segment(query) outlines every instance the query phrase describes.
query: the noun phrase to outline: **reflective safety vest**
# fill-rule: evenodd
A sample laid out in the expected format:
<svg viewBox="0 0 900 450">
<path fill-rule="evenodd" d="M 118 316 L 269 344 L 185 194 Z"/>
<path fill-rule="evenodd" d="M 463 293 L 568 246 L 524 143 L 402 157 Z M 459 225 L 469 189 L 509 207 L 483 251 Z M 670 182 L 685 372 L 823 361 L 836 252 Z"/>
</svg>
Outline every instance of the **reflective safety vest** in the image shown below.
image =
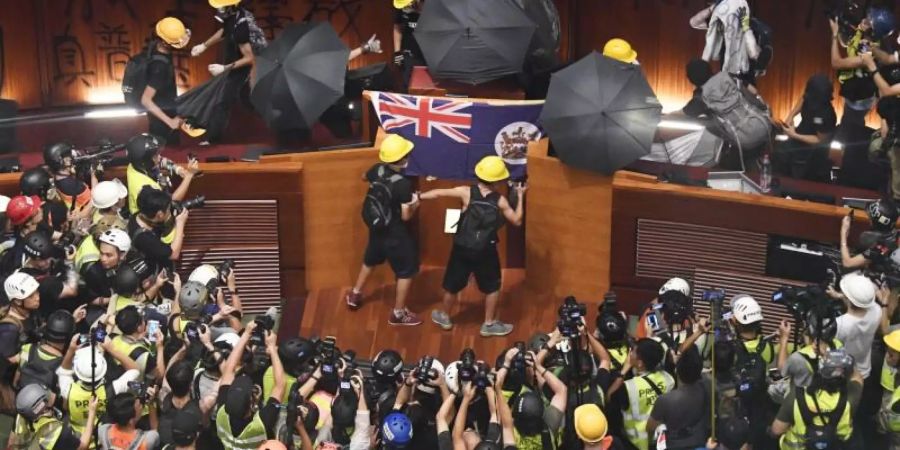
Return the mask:
<svg viewBox="0 0 900 450">
<path fill-rule="evenodd" d="M 265 402 L 269 398 L 274 387 L 274 375 L 272 367 L 270 366 L 263 375 L 263 398 Z M 293 386 L 297 379 L 285 373 L 286 387 Z M 289 399 L 290 389 L 285 389 L 283 396 L 280 400 L 282 404 L 286 405 Z"/>
<path fill-rule="evenodd" d="M 617 347 L 612 347 L 608 348 L 608 352 L 611 358 L 613 368 L 617 370 L 621 370 L 627 360 L 629 354 L 629 350 L 628 346 L 623 344 Z"/>
<path fill-rule="evenodd" d="M 806 442 L 807 424 L 804 420 L 799 401 L 804 402 L 806 406 L 813 415 L 813 423 L 817 426 L 827 426 L 831 414 L 838 406 L 842 392 L 832 393 L 821 390 L 815 393 L 815 399 L 804 389 L 800 388 L 796 390 L 797 396 L 794 401 L 793 412 L 793 424 L 786 434 L 781 438 L 780 450 L 805 450 Z M 849 401 L 845 401 L 844 411 L 841 413 L 839 421 L 835 429 L 835 435 L 842 442 L 849 440 L 853 430 L 851 416 L 851 406 Z M 817 409 L 817 403 L 821 410 Z"/>
<path fill-rule="evenodd" d="M 141 304 L 133 300 L 132 297 L 124 296 L 116 294 L 115 298 L 112 300 L 115 301 L 115 310 L 117 313 L 123 309 L 129 306 L 134 306 L 139 307 Z"/>
<path fill-rule="evenodd" d="M 558 441 L 557 434 L 549 431 L 544 424 L 544 428 L 541 433 L 529 436 L 524 436 L 519 433 L 518 429 L 513 428 L 515 441 L 515 447 L 519 450 L 553 450 L 557 449 L 559 444 Z"/>
<path fill-rule="evenodd" d="M 130 164 L 129 164 L 126 171 L 126 176 L 128 195 L 128 208 L 132 215 L 137 214 L 139 210 L 137 203 L 137 198 L 142 188 L 147 185 L 159 190 L 162 190 L 158 182 L 147 175 L 139 171 Z"/>
<path fill-rule="evenodd" d="M 267 440 L 267 432 L 258 412 L 254 413 L 251 421 L 238 436 L 234 436 L 229 417 L 224 407 L 220 407 L 217 412 L 216 419 L 217 434 L 225 450 L 257 450 L 261 444 Z"/>
<path fill-rule="evenodd" d="M 120 335 L 113 338 L 112 343 L 113 348 L 128 356 L 136 362 L 145 354 L 154 353 L 147 341 L 143 339 L 135 341 L 135 340 Z M 141 367 L 141 377 L 145 376 L 144 371 L 145 367 Z"/>
<path fill-rule="evenodd" d="M 82 241 L 77 248 L 75 254 L 74 259 L 75 269 L 80 274 L 85 265 L 99 261 L 100 255 L 99 245 L 94 240 L 93 236 L 87 236 Z"/>
<path fill-rule="evenodd" d="M 89 406 L 92 395 L 91 388 L 83 385 L 81 381 L 74 381 L 71 385 L 67 399 L 67 408 L 69 413 L 71 425 L 76 434 L 80 434 L 84 432 L 87 424 L 87 420 L 89 412 Z M 96 391 L 98 401 L 96 417 L 99 418 L 105 415 L 108 400 L 115 394 L 110 383 L 98 387 Z M 91 442 L 91 449 L 95 445 Z"/>
<path fill-rule="evenodd" d="M 770 341 L 764 340 L 761 336 L 751 340 L 741 341 L 748 354 L 759 354 L 760 356 L 765 362 L 767 366 L 771 365 L 775 358 L 775 347 Z M 760 349 L 760 345 L 764 346 Z"/>
<path fill-rule="evenodd" d="M 54 416 L 40 416 L 35 423 L 31 424 L 21 416 L 16 416 L 14 431 L 15 435 L 12 441 L 10 448 L 14 450 L 50 450 L 55 446 L 65 426 L 61 420 Z"/>
<path fill-rule="evenodd" d="M 893 448 L 900 444 L 900 413 L 894 411 L 896 406 L 900 409 L 897 402 L 900 402 L 900 383 L 897 383 L 898 379 L 898 368 L 890 367 L 886 362 L 883 366 L 881 374 L 881 385 L 884 389 L 882 399 L 881 408 L 878 415 L 878 425 L 881 432 L 890 434 L 891 443 Z"/>
<path fill-rule="evenodd" d="M 666 372 L 660 370 L 652 373 L 641 375 L 625 381 L 625 386 L 628 396 L 628 409 L 624 414 L 624 426 L 629 441 L 640 450 L 647 450 L 649 446 L 648 435 L 646 431 L 646 426 L 652 410 L 658 397 L 672 390 L 675 384 L 673 377 Z"/>
<path fill-rule="evenodd" d="M 863 32 L 859 29 L 852 37 L 846 46 L 847 56 L 851 58 L 859 55 L 860 45 L 863 38 Z M 838 71 L 838 80 L 841 84 L 855 77 L 863 78 L 868 76 L 864 68 L 858 68 L 856 69 L 844 69 Z M 874 47 L 878 47 L 878 44 L 874 42 L 869 44 Z"/>
</svg>

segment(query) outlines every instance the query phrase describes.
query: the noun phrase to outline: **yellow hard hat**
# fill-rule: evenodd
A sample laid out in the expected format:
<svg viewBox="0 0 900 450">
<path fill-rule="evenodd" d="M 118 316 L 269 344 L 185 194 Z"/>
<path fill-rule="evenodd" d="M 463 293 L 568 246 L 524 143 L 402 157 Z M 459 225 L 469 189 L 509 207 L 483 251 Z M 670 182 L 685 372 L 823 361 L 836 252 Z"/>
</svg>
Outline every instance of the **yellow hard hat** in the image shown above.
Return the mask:
<svg viewBox="0 0 900 450">
<path fill-rule="evenodd" d="M 242 0 L 209 0 L 209 4 L 214 8 L 220 8 L 239 4 Z"/>
<path fill-rule="evenodd" d="M 393 6 L 397 9 L 403 9 L 409 6 L 414 3 L 415 0 L 393 0 Z"/>
<path fill-rule="evenodd" d="M 200 128 L 196 128 L 191 125 L 187 123 L 183 123 L 181 126 L 181 130 L 190 137 L 195 138 L 201 136 L 206 133 L 206 129 Z"/>
<path fill-rule="evenodd" d="M 892 349 L 896 351 L 900 352 L 900 329 L 892 332 L 883 338 L 885 343 Z"/>
<path fill-rule="evenodd" d="M 629 64 L 634 62 L 637 58 L 637 53 L 628 42 L 623 39 L 615 38 L 608 41 L 605 45 L 603 51 L 603 55 L 616 60 Z"/>
<path fill-rule="evenodd" d="M 175 48 L 182 48 L 186 46 L 190 40 L 191 36 L 190 30 L 186 28 L 181 20 L 173 17 L 166 17 L 157 22 L 156 27 L 156 34 L 165 42 Z"/>
<path fill-rule="evenodd" d="M 503 180 L 509 178 L 510 175 L 505 163 L 499 156 L 486 156 L 475 166 L 475 175 L 481 180 L 488 182 L 494 182 Z"/>
<path fill-rule="evenodd" d="M 608 430 L 607 419 L 603 413 L 596 404 L 585 404 L 576 408 L 574 412 L 574 423 L 577 436 L 586 443 L 597 443 L 604 439 Z"/>
<path fill-rule="evenodd" d="M 382 142 L 380 146 L 379 157 L 382 162 L 389 163 L 394 163 L 399 161 L 408 155 L 414 147 L 413 143 L 396 134 L 389 134 Z"/>
</svg>

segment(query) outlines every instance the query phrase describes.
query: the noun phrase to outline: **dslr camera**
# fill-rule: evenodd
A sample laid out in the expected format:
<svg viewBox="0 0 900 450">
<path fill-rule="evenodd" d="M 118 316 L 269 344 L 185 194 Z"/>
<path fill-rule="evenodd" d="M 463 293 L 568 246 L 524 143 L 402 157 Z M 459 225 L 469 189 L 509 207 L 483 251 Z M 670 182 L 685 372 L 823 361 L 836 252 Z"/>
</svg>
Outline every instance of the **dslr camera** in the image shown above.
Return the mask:
<svg viewBox="0 0 900 450">
<path fill-rule="evenodd" d="M 178 215 L 184 210 L 191 210 L 205 207 L 206 197 L 202 195 L 197 196 L 180 202 L 176 201 L 172 201 L 172 210 L 173 214 Z"/>
<path fill-rule="evenodd" d="M 527 367 L 526 354 L 526 347 L 525 343 L 521 341 L 517 341 L 514 345 L 518 352 L 512 359 L 510 366 L 510 370 L 520 373 L 524 374 Z"/>
<path fill-rule="evenodd" d="M 271 332 L 275 325 L 274 320 L 271 316 L 263 315 L 259 315 L 254 318 L 256 326 L 251 335 L 250 342 L 251 345 L 257 347 L 265 347 L 265 341 L 266 331 Z"/>
<path fill-rule="evenodd" d="M 420 383 L 425 384 L 429 383 L 436 378 L 436 374 L 432 368 L 433 363 L 435 358 L 431 356 L 424 356 L 419 362 L 416 368 L 415 373 L 415 377 Z"/>
<path fill-rule="evenodd" d="M 142 382 L 136 381 L 129 381 L 128 384 L 128 391 L 137 397 L 142 404 L 146 404 L 150 399 L 146 384 Z"/>
<path fill-rule="evenodd" d="M 190 342 L 195 342 L 199 341 L 199 337 L 201 333 L 206 331 L 207 325 L 202 323 L 191 321 L 186 324 L 184 331 Z"/>
<path fill-rule="evenodd" d="M 483 363 L 480 363 L 476 365 L 474 377 L 473 382 L 475 386 L 478 391 L 484 391 L 488 387 L 493 385 L 493 378 L 490 372 L 490 367 Z"/>
<path fill-rule="evenodd" d="M 574 296 L 565 297 L 563 304 L 558 308 L 558 320 L 557 327 L 563 337 L 574 338 L 579 335 L 579 328 L 582 324 L 582 318 L 586 316 L 587 309 L 585 304 L 578 303 Z"/>
<path fill-rule="evenodd" d="M 460 356 L 460 362 L 458 368 L 458 375 L 461 382 L 470 382 L 474 380 L 476 373 L 476 356 L 474 350 L 467 348 L 463 350 Z"/>
<path fill-rule="evenodd" d="M 337 362 L 338 356 L 336 346 L 336 338 L 332 336 L 327 336 L 320 342 L 318 347 L 319 359 L 321 366 L 321 370 L 323 377 L 337 377 Z"/>
</svg>

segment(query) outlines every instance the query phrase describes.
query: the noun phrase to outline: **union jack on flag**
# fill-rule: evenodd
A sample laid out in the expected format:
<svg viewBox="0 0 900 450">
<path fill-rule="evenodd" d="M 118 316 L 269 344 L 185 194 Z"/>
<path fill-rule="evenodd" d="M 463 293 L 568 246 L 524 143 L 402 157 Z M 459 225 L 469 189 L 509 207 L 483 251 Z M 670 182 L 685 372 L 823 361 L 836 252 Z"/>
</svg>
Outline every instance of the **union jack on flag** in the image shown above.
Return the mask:
<svg viewBox="0 0 900 450">
<path fill-rule="evenodd" d="M 412 96 L 407 96 L 389 93 L 381 93 L 379 101 L 378 111 L 385 132 L 413 125 L 416 137 L 431 138 L 434 130 L 459 143 L 468 144 L 471 140 L 468 133 L 472 126 L 472 113 L 465 111 L 472 106 L 472 102 L 467 102 Z"/>
</svg>

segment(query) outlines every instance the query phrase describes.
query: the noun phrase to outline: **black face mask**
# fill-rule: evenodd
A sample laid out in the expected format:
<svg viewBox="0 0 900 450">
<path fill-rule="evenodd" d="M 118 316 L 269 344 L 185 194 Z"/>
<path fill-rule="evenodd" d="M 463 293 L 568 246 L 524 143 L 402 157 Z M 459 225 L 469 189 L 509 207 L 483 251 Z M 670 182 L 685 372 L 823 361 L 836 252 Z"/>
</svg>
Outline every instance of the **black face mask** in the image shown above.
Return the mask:
<svg viewBox="0 0 900 450">
<path fill-rule="evenodd" d="M 233 6 L 227 6 L 229 7 L 218 8 L 216 13 L 214 17 L 218 22 L 223 23 L 229 18 L 235 15 L 237 11 L 237 8 Z"/>
</svg>

